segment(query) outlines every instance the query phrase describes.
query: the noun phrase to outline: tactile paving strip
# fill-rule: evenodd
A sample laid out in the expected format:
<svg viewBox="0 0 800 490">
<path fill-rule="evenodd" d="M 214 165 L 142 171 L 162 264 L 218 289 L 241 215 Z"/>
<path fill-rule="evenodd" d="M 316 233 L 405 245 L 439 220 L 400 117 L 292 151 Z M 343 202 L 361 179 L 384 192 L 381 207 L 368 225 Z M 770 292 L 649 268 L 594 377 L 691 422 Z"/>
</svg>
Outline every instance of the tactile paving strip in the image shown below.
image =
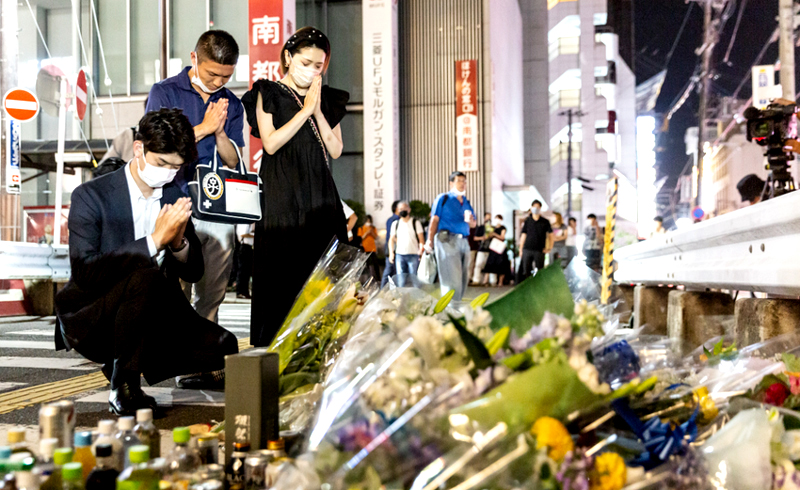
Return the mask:
<svg viewBox="0 0 800 490">
<path fill-rule="evenodd" d="M 51 402 L 88 391 L 105 387 L 110 384 L 101 371 L 59 381 L 20 389 L 0 394 L 0 414 L 4 414 L 34 405 Z M 251 348 L 249 338 L 243 338 L 238 341 L 240 351 Z"/>
</svg>

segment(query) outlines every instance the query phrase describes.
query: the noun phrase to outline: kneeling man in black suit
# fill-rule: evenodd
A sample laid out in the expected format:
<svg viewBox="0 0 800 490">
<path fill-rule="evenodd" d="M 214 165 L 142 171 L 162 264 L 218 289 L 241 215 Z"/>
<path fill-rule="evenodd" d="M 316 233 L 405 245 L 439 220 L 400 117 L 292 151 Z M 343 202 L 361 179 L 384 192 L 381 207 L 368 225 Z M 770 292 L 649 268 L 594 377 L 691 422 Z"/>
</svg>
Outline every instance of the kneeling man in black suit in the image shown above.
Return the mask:
<svg viewBox="0 0 800 490">
<path fill-rule="evenodd" d="M 56 297 L 57 314 L 56 347 L 74 349 L 89 360 L 103 364 L 103 372 L 111 382 L 110 411 L 119 414 L 130 414 L 141 408 L 157 408 L 154 398 L 145 395 L 140 386 L 140 375 L 151 385 L 177 375 L 178 386 L 198 388 L 222 387 L 224 383 L 224 356 L 238 352 L 238 342 L 230 332 L 197 314 L 185 297 L 179 285 L 179 279 L 193 283 L 203 278 L 204 268 L 201 245 L 191 222 L 191 202 L 171 181 L 184 163 L 195 161 L 197 156 L 193 127 L 180 110 L 164 109 L 147 113 L 141 120 L 135 140 L 133 160 L 118 170 L 80 185 L 72 194 L 68 223 L 71 279 Z"/>
</svg>

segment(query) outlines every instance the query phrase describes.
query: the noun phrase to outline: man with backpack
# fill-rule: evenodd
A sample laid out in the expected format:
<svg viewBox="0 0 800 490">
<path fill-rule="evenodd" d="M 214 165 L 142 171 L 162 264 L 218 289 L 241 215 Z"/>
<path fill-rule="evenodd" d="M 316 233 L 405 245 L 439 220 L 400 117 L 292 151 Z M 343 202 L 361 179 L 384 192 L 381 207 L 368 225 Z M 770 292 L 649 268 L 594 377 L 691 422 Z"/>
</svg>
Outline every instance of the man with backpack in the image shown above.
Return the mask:
<svg viewBox="0 0 800 490">
<path fill-rule="evenodd" d="M 398 204 L 397 211 L 400 218 L 392 224 L 389 251 L 389 261 L 396 266 L 398 277 L 398 286 L 403 287 L 407 284 L 408 274 L 416 274 L 419 266 L 420 257 L 424 250 L 424 231 L 422 225 L 410 215 L 410 206 L 408 202 L 403 201 Z"/>
</svg>

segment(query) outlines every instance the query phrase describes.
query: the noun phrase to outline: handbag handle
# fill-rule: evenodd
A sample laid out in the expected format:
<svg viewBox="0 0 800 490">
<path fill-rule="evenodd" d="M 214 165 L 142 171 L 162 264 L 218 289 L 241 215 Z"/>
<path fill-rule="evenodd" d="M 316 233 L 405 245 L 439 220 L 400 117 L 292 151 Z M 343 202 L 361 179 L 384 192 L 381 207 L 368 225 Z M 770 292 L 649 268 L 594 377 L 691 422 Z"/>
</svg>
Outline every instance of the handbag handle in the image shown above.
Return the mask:
<svg viewBox="0 0 800 490">
<path fill-rule="evenodd" d="M 231 145 L 232 144 L 237 154 L 239 162 L 237 165 L 237 169 L 241 175 L 245 175 L 248 173 L 247 168 L 243 160 L 240 150 L 236 144 L 231 141 Z M 215 147 L 213 165 L 212 169 L 214 173 L 217 173 L 218 167 L 218 150 L 216 144 Z"/>
</svg>

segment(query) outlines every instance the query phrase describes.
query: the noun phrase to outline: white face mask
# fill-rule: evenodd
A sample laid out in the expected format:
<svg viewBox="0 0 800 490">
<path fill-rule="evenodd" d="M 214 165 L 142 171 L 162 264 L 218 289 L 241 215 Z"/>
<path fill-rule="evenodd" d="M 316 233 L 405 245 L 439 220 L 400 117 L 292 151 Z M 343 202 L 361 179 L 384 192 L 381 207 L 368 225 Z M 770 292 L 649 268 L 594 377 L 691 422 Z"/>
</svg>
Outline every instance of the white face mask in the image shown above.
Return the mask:
<svg viewBox="0 0 800 490">
<path fill-rule="evenodd" d="M 541 211 L 541 209 L 536 207 L 532 207 L 531 210 L 532 214 L 536 216 L 540 215 Z"/>
<path fill-rule="evenodd" d="M 495 227 L 499 227 L 502 226 L 503 221 L 498 219 L 495 219 L 493 222 L 493 224 Z"/>
<path fill-rule="evenodd" d="M 179 170 L 166 167 L 159 167 L 149 164 L 143 156 L 141 160 L 144 160 L 144 169 L 137 166 L 139 177 L 151 188 L 160 188 L 169 183 L 172 182 L 178 171 Z M 137 156 L 137 164 L 138 166 L 139 159 Z"/>
<path fill-rule="evenodd" d="M 291 73 L 291 76 L 295 84 L 300 88 L 306 88 L 310 87 L 315 77 L 321 73 L 314 68 L 302 66 L 300 63 L 292 63 L 293 69 Z"/>
<path fill-rule="evenodd" d="M 214 90 L 211 90 L 206 87 L 199 77 L 199 71 L 197 65 L 193 60 L 193 66 L 194 76 L 191 77 L 191 83 L 200 88 L 204 92 L 208 94 L 212 94 L 222 89 L 224 87 L 220 87 Z"/>
<path fill-rule="evenodd" d="M 463 191 L 459 191 L 456 187 L 453 187 L 451 191 L 451 192 L 457 196 L 465 196 L 466 194 L 466 190 Z"/>
</svg>

